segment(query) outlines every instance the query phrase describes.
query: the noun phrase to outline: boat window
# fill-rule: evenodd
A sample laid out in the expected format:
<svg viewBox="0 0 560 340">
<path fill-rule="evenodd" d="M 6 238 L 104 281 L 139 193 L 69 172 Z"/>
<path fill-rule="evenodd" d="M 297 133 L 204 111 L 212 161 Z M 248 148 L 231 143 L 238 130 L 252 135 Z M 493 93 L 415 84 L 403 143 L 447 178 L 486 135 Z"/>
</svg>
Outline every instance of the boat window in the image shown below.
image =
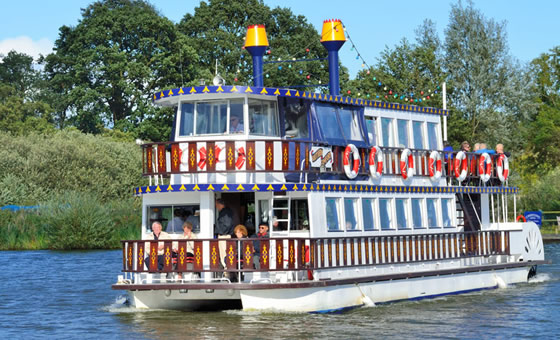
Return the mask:
<svg viewBox="0 0 560 340">
<path fill-rule="evenodd" d="M 183 233 L 183 229 L 182 226 L 185 221 L 190 221 L 193 225 L 193 232 L 197 233 L 200 232 L 199 215 L 195 213 L 199 210 L 199 205 L 170 205 L 166 206 L 151 206 L 147 207 L 148 211 L 148 217 L 146 229 L 151 232 L 151 226 L 153 222 L 158 221 L 162 224 L 162 230 L 171 233 Z"/>
<path fill-rule="evenodd" d="M 326 213 L 327 227 L 329 231 L 335 231 L 340 230 L 339 216 L 338 209 L 338 203 L 339 199 L 337 198 L 326 198 Z"/>
<path fill-rule="evenodd" d="M 259 220 L 255 222 L 260 223 L 269 223 L 269 212 L 270 214 L 269 208 L 270 204 L 268 199 L 266 200 L 258 200 L 258 204 Z"/>
<path fill-rule="evenodd" d="M 423 126 L 423 122 L 419 121 L 413 121 L 412 124 L 413 128 L 413 132 L 414 148 L 417 149 L 425 149 L 424 144 Z"/>
<path fill-rule="evenodd" d="M 289 214 L 288 197 L 285 198 L 274 198 L 273 203 L 273 212 L 272 231 L 288 231 Z"/>
<path fill-rule="evenodd" d="M 292 199 L 290 205 L 291 203 L 291 209 L 290 230 L 309 230 L 308 200 L 306 199 Z"/>
<path fill-rule="evenodd" d="M 405 229 L 409 228 L 408 223 L 407 211 L 408 209 L 408 199 L 396 199 L 396 209 L 397 225 L 398 229 Z"/>
<path fill-rule="evenodd" d="M 397 122 L 398 135 L 399 147 L 403 148 L 407 148 L 409 144 L 408 143 L 408 122 L 409 121 L 405 120 L 398 119 Z"/>
<path fill-rule="evenodd" d="M 364 230 L 375 230 L 375 224 L 373 206 L 374 200 L 372 199 L 362 199 L 363 225 Z"/>
<path fill-rule="evenodd" d="M 391 147 L 394 146 L 393 139 L 392 119 L 388 118 L 381 118 L 381 124 L 382 134 L 383 146 L 387 147 Z"/>
<path fill-rule="evenodd" d="M 449 199 L 441 199 L 442 210 L 443 224 L 444 227 L 453 227 L 451 217 L 451 200 Z"/>
<path fill-rule="evenodd" d="M 227 114 L 227 101 L 214 101 L 212 102 L 200 102 L 196 103 L 196 129 L 195 133 L 199 135 L 208 134 L 222 134 L 226 132 Z"/>
<path fill-rule="evenodd" d="M 428 133 L 428 138 L 429 148 L 432 150 L 438 150 L 437 128 L 437 123 L 427 123 Z"/>
<path fill-rule="evenodd" d="M 320 103 L 316 103 L 317 113 L 319 118 L 319 122 L 322 133 L 325 138 L 331 138 L 340 139 L 343 135 L 340 129 L 337 117 L 336 110 L 335 106 Z"/>
<path fill-rule="evenodd" d="M 244 133 L 244 120 L 243 109 L 244 99 L 238 99 L 236 100 L 230 100 L 229 127 L 229 133 Z"/>
<path fill-rule="evenodd" d="M 276 102 L 252 99 L 249 99 L 249 110 L 250 134 L 268 136 L 279 136 L 278 121 L 278 115 L 276 107 Z"/>
<path fill-rule="evenodd" d="M 194 103 L 184 103 L 181 105 L 181 109 L 179 133 L 180 136 L 192 136 L 194 132 Z"/>
<path fill-rule="evenodd" d="M 363 141 L 364 139 L 359 123 L 359 116 L 358 111 L 348 107 L 339 107 L 338 112 L 345 139 L 356 141 Z"/>
<path fill-rule="evenodd" d="M 437 228 L 437 219 L 436 204 L 436 200 L 434 199 L 426 199 L 427 211 L 428 223 L 428 227 L 431 228 Z"/>
<path fill-rule="evenodd" d="M 379 199 L 379 207 L 380 221 L 381 229 L 391 229 L 391 217 L 390 219 L 392 207 L 391 206 L 391 200 L 389 199 Z"/>
<path fill-rule="evenodd" d="M 377 145 L 376 134 L 376 118 L 374 117 L 366 117 L 366 121 L 365 119 L 368 135 L 368 137 L 370 145 Z"/>
<path fill-rule="evenodd" d="M 423 218 L 422 214 L 423 210 L 422 207 L 422 199 L 413 199 L 411 200 L 412 206 L 412 217 L 413 227 L 416 228 L 421 228 L 423 227 L 422 222 Z"/>
<path fill-rule="evenodd" d="M 356 217 L 357 199 L 353 198 L 346 198 L 344 199 L 345 221 L 345 226 L 346 230 L 359 230 Z"/>
<path fill-rule="evenodd" d="M 308 116 L 307 107 L 304 102 L 300 99 L 289 98 L 285 98 L 285 131 L 286 137 L 291 138 L 309 138 L 308 123 Z"/>
</svg>

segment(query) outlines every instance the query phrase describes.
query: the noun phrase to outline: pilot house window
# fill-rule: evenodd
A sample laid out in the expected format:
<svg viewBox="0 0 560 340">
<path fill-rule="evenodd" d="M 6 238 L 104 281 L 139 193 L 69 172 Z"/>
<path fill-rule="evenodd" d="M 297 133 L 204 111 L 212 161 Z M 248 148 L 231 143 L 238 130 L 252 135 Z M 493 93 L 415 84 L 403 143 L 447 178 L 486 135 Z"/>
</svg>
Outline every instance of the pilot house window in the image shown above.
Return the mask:
<svg viewBox="0 0 560 340">
<path fill-rule="evenodd" d="M 279 136 L 278 121 L 278 115 L 276 107 L 276 102 L 251 99 L 249 99 L 249 118 L 250 134 L 268 136 Z"/>
</svg>

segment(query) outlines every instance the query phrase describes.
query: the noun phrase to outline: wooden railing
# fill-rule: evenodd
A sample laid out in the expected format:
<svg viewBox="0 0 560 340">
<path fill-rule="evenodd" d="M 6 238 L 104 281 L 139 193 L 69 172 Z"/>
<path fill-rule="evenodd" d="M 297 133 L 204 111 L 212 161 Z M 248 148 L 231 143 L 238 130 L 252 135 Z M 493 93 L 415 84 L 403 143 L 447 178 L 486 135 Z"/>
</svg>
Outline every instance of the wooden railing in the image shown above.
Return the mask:
<svg viewBox="0 0 560 340">
<path fill-rule="evenodd" d="M 246 141 L 172 142 L 143 144 L 143 176 L 159 175 L 168 176 L 172 174 L 263 172 L 300 173 L 317 174 L 326 172 L 337 175 L 345 176 L 343 161 L 345 146 L 329 146 L 331 152 L 317 152 L 311 154 L 312 147 L 327 147 L 318 143 L 281 140 L 276 141 L 266 140 L 252 140 Z M 401 175 L 400 160 L 403 148 L 381 147 L 383 154 L 383 175 Z M 430 150 L 411 149 L 416 176 L 429 177 L 429 164 Z M 454 169 L 454 162 L 448 160 L 454 160 L 457 152 L 449 152 L 439 151 L 442 166 L 442 175 L 450 180 L 455 178 Z M 478 161 L 481 155 L 474 153 L 467 153 L 468 172 L 466 180 L 469 184 L 480 178 L 479 172 Z M 358 178 L 369 175 L 369 158 L 370 148 L 357 148 L 360 155 L 360 165 L 358 171 Z M 491 184 L 499 185 L 496 174 L 496 155 L 491 155 L 492 167 Z M 327 165 L 332 162 L 332 166 L 318 166 L 317 164 Z"/>
<path fill-rule="evenodd" d="M 230 239 L 224 240 L 211 239 L 151 241 L 147 240 L 123 240 L 123 272 L 248 272 L 261 271 L 314 270 L 377 265 L 436 261 L 493 255 L 510 255 L 510 231 L 480 231 L 476 232 L 380 236 L 332 238 L 311 238 Z M 226 251 L 221 260 L 219 242 L 225 242 Z M 192 242 L 193 256 L 187 254 L 187 242 Z M 261 269 L 255 269 L 255 256 L 257 256 Z M 255 253 L 254 246 L 259 241 L 260 251 Z M 158 269 L 158 261 L 162 261 L 163 267 Z M 158 253 L 158 245 L 164 246 Z M 226 267 L 222 268 L 222 259 Z"/>
</svg>

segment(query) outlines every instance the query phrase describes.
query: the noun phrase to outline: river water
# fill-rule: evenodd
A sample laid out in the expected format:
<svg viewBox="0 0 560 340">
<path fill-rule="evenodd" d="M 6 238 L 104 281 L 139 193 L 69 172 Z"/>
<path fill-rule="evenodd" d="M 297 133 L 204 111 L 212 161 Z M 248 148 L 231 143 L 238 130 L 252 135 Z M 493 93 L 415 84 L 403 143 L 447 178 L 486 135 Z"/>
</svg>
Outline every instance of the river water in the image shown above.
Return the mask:
<svg viewBox="0 0 560 340">
<path fill-rule="evenodd" d="M 350 338 L 361 339 L 394 336 L 401 338 L 415 338 L 424 337 L 477 339 L 542 337 L 557 338 L 560 327 L 560 243 L 545 244 L 545 255 L 554 264 L 539 267 L 539 274 L 528 283 L 500 289 L 435 299 L 361 308 L 340 314 L 279 314 L 236 311 L 199 313 L 158 311 L 139 311 L 124 305 L 124 292 L 110 289 L 121 269 L 121 251 L 58 252 L 50 251 L 0 251 L 0 261 L 3 265 L 0 275 L 2 286 L 0 290 L 0 339 L 26 338 L 37 336 L 41 338 L 120 339 L 155 339 L 178 338 L 217 339 L 335 338 Z"/>
</svg>

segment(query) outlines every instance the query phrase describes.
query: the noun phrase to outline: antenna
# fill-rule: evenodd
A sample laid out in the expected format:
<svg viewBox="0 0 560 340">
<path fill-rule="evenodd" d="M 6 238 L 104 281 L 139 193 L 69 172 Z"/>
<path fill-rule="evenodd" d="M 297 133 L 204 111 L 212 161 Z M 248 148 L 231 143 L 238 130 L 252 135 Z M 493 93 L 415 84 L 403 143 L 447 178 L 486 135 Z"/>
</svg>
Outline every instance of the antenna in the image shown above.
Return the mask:
<svg viewBox="0 0 560 340">
<path fill-rule="evenodd" d="M 225 85 L 225 79 L 218 74 L 218 59 L 216 59 L 215 68 L 215 76 L 213 79 L 213 84 L 216 86 L 221 86 Z"/>
</svg>

